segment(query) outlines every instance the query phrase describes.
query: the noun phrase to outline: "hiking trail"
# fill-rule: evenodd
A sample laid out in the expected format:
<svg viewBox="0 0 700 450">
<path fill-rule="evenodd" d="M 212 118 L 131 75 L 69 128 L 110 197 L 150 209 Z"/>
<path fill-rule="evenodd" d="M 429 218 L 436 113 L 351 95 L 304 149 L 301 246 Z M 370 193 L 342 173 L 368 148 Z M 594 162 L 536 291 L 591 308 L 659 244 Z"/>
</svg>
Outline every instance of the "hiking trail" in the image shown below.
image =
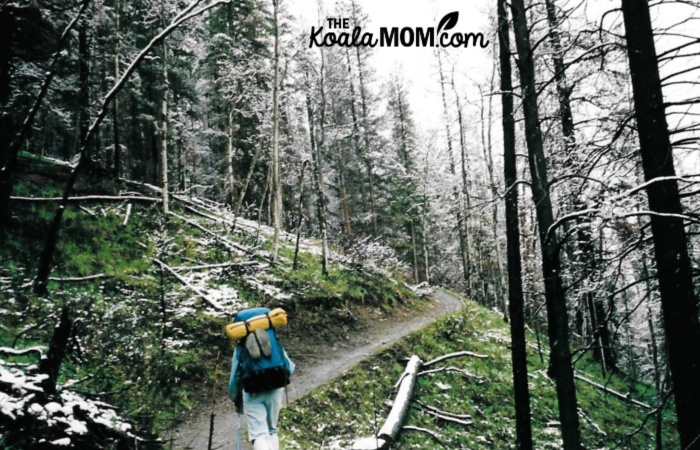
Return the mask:
<svg viewBox="0 0 700 450">
<path fill-rule="evenodd" d="M 290 402 L 305 395 L 324 384 L 334 379 L 380 349 L 431 323 L 443 315 L 459 311 L 463 306 L 462 300 L 441 289 L 435 289 L 429 302 L 422 313 L 399 317 L 390 316 L 391 324 L 386 321 L 370 321 L 370 326 L 361 332 L 346 336 L 335 342 L 320 342 L 312 348 L 301 348 L 283 335 L 281 339 L 291 357 L 297 364 L 296 371 L 288 388 L 288 398 Z M 208 448 L 211 409 L 211 402 L 203 402 L 202 406 L 196 410 L 174 431 L 172 448 L 179 450 L 199 450 Z M 232 402 L 228 399 L 227 386 L 220 386 L 214 407 L 215 416 L 212 448 L 221 450 L 236 449 L 237 418 Z M 230 369 L 230 355 L 224 355 L 222 359 L 221 368 L 225 373 Z M 242 449 L 253 450 L 247 440 L 247 432 L 244 426 L 242 433 Z M 285 430 L 281 430 L 282 437 Z"/>
</svg>

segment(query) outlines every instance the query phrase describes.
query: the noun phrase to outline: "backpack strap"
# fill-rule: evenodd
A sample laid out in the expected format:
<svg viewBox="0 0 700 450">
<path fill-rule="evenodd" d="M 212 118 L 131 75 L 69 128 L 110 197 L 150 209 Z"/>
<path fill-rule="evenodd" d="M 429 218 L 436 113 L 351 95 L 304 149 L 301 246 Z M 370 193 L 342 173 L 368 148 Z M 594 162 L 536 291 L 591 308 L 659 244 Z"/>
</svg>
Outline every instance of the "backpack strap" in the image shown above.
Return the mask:
<svg viewBox="0 0 700 450">
<path fill-rule="evenodd" d="M 250 334 L 250 325 L 248 321 L 246 319 L 243 323 L 246 330 L 246 336 Z"/>
<path fill-rule="evenodd" d="M 275 327 L 274 326 L 269 313 L 267 313 L 265 314 L 268 320 L 269 328 L 274 330 Z"/>
</svg>

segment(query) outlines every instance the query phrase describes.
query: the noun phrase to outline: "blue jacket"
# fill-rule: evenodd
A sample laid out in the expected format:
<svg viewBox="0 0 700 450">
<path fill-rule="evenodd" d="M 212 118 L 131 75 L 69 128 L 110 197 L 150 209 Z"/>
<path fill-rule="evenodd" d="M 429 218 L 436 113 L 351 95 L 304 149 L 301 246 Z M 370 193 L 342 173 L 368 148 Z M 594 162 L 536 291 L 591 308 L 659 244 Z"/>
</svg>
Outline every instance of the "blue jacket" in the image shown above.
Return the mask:
<svg viewBox="0 0 700 450">
<path fill-rule="evenodd" d="M 242 387 L 240 381 L 239 361 L 238 354 L 238 348 L 237 346 L 233 353 L 231 373 L 229 383 L 229 395 L 231 400 L 235 402 L 237 398 L 242 390 Z M 285 349 L 284 356 L 288 363 L 290 373 L 290 377 L 294 373 L 295 365 L 289 357 Z"/>
</svg>

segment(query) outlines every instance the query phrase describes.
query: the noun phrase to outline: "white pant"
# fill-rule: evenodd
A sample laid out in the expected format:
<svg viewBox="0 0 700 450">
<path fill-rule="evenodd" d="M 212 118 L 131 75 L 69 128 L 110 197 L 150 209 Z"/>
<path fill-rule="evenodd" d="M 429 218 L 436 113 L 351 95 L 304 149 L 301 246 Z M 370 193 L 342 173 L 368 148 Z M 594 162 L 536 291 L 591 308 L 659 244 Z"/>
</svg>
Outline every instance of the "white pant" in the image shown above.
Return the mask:
<svg viewBox="0 0 700 450">
<path fill-rule="evenodd" d="M 243 391 L 243 410 L 247 421 L 249 438 L 250 441 L 256 441 L 260 438 L 265 438 L 272 435 L 276 436 L 278 429 L 277 427 L 279 414 L 282 404 L 282 398 L 283 388 L 252 394 Z M 265 447 L 261 447 L 266 450 Z"/>
</svg>

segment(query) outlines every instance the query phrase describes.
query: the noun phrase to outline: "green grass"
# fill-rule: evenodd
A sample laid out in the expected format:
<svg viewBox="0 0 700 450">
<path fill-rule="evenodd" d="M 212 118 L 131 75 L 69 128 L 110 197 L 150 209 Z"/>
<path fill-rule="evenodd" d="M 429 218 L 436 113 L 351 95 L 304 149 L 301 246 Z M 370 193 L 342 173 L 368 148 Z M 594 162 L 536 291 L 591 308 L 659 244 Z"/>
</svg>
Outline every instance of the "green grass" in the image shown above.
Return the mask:
<svg viewBox="0 0 700 450">
<path fill-rule="evenodd" d="M 233 351 L 222 331 L 227 319 L 208 316 L 193 299 L 194 295 L 171 276 L 162 274 L 152 260 L 157 257 L 172 266 L 200 263 L 218 263 L 238 260 L 221 243 L 201 244 L 209 236 L 173 217 L 164 217 L 158 205 L 134 203 L 128 224 L 123 226 L 126 203 L 85 202 L 69 205 L 66 210 L 53 261 L 52 277 L 78 277 L 103 273 L 109 278 L 79 283 L 50 282 L 48 297 L 36 297 L 27 283 L 35 274 L 37 261 L 58 202 L 14 202 L 12 223 L 5 243 L 0 248 L 0 276 L 10 280 L 0 292 L 0 345 L 11 346 L 16 339 L 18 348 L 40 345 L 47 347 L 63 306 L 69 306 L 74 311 L 76 340 L 70 342 L 68 355 L 61 368 L 59 382 L 85 379 L 74 388 L 82 395 L 98 398 L 117 407 L 119 413 L 133 421 L 140 431 L 163 436 L 167 435 L 184 413 L 194 408 L 205 392 L 211 392 L 215 379 L 221 381 L 228 377 L 225 368 Z M 210 285 L 221 284 L 233 287 L 241 300 L 252 305 L 281 306 L 287 309 L 296 326 L 321 329 L 327 317 L 334 317 L 338 326 L 349 329 L 357 325 L 351 310 L 363 305 L 385 309 L 416 301 L 415 295 L 399 282 L 401 277 L 388 278 L 356 267 L 347 268 L 336 262 L 332 263 L 327 277 L 322 276 L 319 256 L 301 252 L 299 270 L 291 271 L 294 248 L 284 244 L 280 251 L 284 262 L 267 271 L 253 274 L 291 296 L 280 303 L 254 287 L 243 277 L 252 273 L 230 272 L 209 281 Z M 61 195 L 68 169 L 25 154 L 20 160 L 20 170 L 13 196 L 55 197 Z M 79 178 L 75 195 L 104 194 L 111 195 L 125 188 L 95 176 Z M 11 359 L 15 363 L 36 363 L 34 356 Z M 187 215 L 176 201 L 172 206 L 178 214 Z M 225 230 L 198 218 L 211 229 Z M 222 369 L 214 375 L 218 357 Z"/>
<path fill-rule="evenodd" d="M 436 431 L 448 449 L 490 449 L 514 448 L 515 429 L 508 327 L 498 315 L 468 300 L 465 311 L 445 318 L 365 361 L 339 379 L 288 406 L 283 412 L 281 428 L 289 449 L 320 449 L 334 441 L 370 436 L 381 426 L 390 409 L 389 401 L 394 397 L 393 387 L 405 368 L 405 359 L 416 353 L 424 361 L 449 353 L 465 350 L 489 356 L 485 360 L 471 357 L 453 359 L 444 364 L 467 370 L 473 377 L 450 371 L 419 377 L 414 399 L 448 412 L 472 415 L 473 425 L 465 426 L 435 420 L 414 404 L 406 423 Z M 628 437 L 643 423 L 647 411 L 631 405 L 583 382 L 577 382 L 578 404 L 589 420 L 581 418 L 583 444 L 590 449 L 654 449 L 654 420 L 649 420 L 640 432 Z M 536 449 L 562 448 L 558 427 L 548 427 L 548 422 L 558 422 L 557 402 L 553 384 L 545 375 L 546 367 L 540 360 L 536 350 L 528 346 L 533 435 Z M 630 382 L 616 376 L 606 381 L 599 378 L 600 369 L 596 362 L 584 357 L 577 366 L 577 372 L 621 392 L 626 392 Z M 403 431 L 394 449 L 433 449 L 441 447 L 432 437 L 413 431 Z M 663 433 L 664 448 L 677 448 L 673 414 L 666 410 Z M 654 391 L 649 386 L 638 383 L 636 399 L 654 405 Z M 535 343 L 534 336 L 528 332 L 528 343 Z"/>
</svg>

